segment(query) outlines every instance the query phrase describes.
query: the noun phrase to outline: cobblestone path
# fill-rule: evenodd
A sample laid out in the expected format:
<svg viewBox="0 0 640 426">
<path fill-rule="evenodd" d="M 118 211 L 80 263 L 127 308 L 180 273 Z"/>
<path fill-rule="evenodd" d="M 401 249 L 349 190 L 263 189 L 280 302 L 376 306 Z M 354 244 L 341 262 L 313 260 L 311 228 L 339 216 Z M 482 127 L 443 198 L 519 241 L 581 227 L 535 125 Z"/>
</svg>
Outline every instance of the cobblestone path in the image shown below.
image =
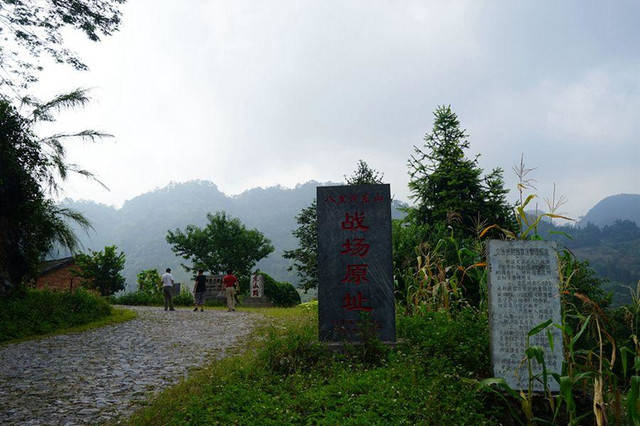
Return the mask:
<svg viewBox="0 0 640 426">
<path fill-rule="evenodd" d="M 62 335 L 0 347 L 0 424 L 95 424 L 127 417 L 151 394 L 176 383 L 186 376 L 190 368 L 202 365 L 213 358 L 223 357 L 227 349 L 239 343 L 239 339 L 251 331 L 255 316 L 247 313 L 218 311 L 193 312 L 188 309 L 178 309 L 174 312 L 166 312 L 157 307 L 130 307 L 138 312 L 138 318 L 128 322 L 79 333 Z"/>
</svg>

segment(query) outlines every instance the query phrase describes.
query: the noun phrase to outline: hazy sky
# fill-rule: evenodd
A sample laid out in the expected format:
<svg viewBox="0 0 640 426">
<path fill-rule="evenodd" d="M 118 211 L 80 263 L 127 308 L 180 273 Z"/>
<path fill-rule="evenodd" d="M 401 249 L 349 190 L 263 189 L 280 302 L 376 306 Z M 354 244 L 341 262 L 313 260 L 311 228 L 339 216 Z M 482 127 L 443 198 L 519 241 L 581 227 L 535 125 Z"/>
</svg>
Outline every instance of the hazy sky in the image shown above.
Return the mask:
<svg viewBox="0 0 640 426">
<path fill-rule="evenodd" d="M 75 72 L 67 67 L 49 67 L 35 89 L 42 96 L 78 87 L 91 87 L 94 100 L 83 112 L 61 114 L 60 126 L 65 129 L 97 128 L 117 136 L 96 145 L 69 144 L 69 159 L 96 173 L 110 187 L 109 191 L 75 178 L 67 182 L 65 196 L 117 205 L 143 192 L 175 182 L 197 179 L 211 180 L 228 195 L 256 186 L 293 185 L 310 180 L 338 181 L 352 172 L 359 158 L 383 172 L 397 198 L 408 199 L 406 160 L 432 126 L 432 112 L 438 104 L 451 104 L 469 134 L 473 154 L 481 152 L 480 165 L 487 170 L 497 166 L 504 168 L 508 187 L 515 191 L 515 177 L 511 169 L 523 152 L 527 165 L 534 166 L 540 198 L 551 196 L 553 182 L 569 200 L 563 211 L 578 217 L 607 194 L 640 193 L 640 117 L 640 6 L 631 2 L 473 1 L 404 2 L 378 1 L 200 1 L 131 0 L 124 6 L 122 31 L 96 45 L 74 34 L 66 38 L 91 68 L 90 72 Z"/>
</svg>

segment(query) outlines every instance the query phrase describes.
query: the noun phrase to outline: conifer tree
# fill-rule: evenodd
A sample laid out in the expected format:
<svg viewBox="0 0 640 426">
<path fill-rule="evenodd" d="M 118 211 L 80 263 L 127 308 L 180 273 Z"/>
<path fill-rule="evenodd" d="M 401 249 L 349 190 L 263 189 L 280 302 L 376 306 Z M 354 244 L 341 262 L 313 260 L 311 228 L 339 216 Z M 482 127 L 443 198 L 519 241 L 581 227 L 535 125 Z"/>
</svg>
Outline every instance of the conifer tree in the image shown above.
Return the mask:
<svg viewBox="0 0 640 426">
<path fill-rule="evenodd" d="M 434 123 L 432 132 L 425 135 L 423 147 L 414 147 L 414 153 L 408 161 L 410 178 L 409 187 L 416 205 L 409 212 L 411 221 L 420 224 L 431 224 L 444 223 L 451 225 L 463 235 L 474 234 L 480 226 L 496 223 L 511 229 L 512 213 L 505 197 L 508 190 L 504 189 L 501 169 L 497 168 L 482 179 L 483 170 L 479 166 L 477 161 L 478 155 L 469 159 L 464 153 L 470 146 L 466 130 L 462 129 L 457 115 L 452 111 L 450 106 L 439 106 L 434 113 Z"/>
</svg>

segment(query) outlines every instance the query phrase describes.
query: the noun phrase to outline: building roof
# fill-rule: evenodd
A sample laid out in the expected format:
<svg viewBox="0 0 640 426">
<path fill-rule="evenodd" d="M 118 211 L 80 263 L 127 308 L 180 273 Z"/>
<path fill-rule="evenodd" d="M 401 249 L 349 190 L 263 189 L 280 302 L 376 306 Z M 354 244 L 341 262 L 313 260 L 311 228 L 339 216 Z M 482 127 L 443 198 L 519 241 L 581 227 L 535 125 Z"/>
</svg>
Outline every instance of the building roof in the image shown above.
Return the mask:
<svg viewBox="0 0 640 426">
<path fill-rule="evenodd" d="M 61 258 L 62 259 L 49 260 L 41 263 L 40 266 L 39 276 L 41 276 L 59 269 L 74 263 L 74 258 L 72 255 L 71 257 Z"/>
</svg>

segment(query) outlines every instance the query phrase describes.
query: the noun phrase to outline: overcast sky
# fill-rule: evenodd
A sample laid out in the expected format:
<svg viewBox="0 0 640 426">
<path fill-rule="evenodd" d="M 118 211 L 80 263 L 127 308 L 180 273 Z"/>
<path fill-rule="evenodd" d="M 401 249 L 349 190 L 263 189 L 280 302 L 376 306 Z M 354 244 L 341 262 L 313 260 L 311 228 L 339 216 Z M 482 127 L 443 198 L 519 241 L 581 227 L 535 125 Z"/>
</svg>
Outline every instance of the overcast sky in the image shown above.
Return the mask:
<svg viewBox="0 0 640 426">
<path fill-rule="evenodd" d="M 481 153 L 480 164 L 486 171 L 497 166 L 504 168 L 507 186 L 515 192 L 515 177 L 511 169 L 523 153 L 527 165 L 534 167 L 540 198 L 550 197 L 554 182 L 569 201 L 562 211 L 577 217 L 608 194 L 640 193 L 640 117 L 640 7 L 633 2 L 543 1 L 394 2 L 378 1 L 195 1 L 131 0 L 124 6 L 122 31 L 96 44 L 71 34 L 66 40 L 90 66 L 90 72 L 76 72 L 67 67 L 47 67 L 36 90 L 42 97 L 77 87 L 92 87 L 93 102 L 82 112 L 61 114 L 60 126 L 65 129 L 97 128 L 116 136 L 97 145 L 69 144 L 69 159 L 98 174 L 111 191 L 78 179 L 68 180 L 64 195 L 76 199 L 89 199 L 118 206 L 135 195 L 175 182 L 197 179 L 211 180 L 228 195 L 258 186 L 292 186 L 309 180 L 338 181 L 352 172 L 359 158 L 383 172 L 397 198 L 408 200 L 406 160 L 432 126 L 432 113 L 438 104 L 450 104 L 469 133 L 472 154 Z"/>
</svg>

